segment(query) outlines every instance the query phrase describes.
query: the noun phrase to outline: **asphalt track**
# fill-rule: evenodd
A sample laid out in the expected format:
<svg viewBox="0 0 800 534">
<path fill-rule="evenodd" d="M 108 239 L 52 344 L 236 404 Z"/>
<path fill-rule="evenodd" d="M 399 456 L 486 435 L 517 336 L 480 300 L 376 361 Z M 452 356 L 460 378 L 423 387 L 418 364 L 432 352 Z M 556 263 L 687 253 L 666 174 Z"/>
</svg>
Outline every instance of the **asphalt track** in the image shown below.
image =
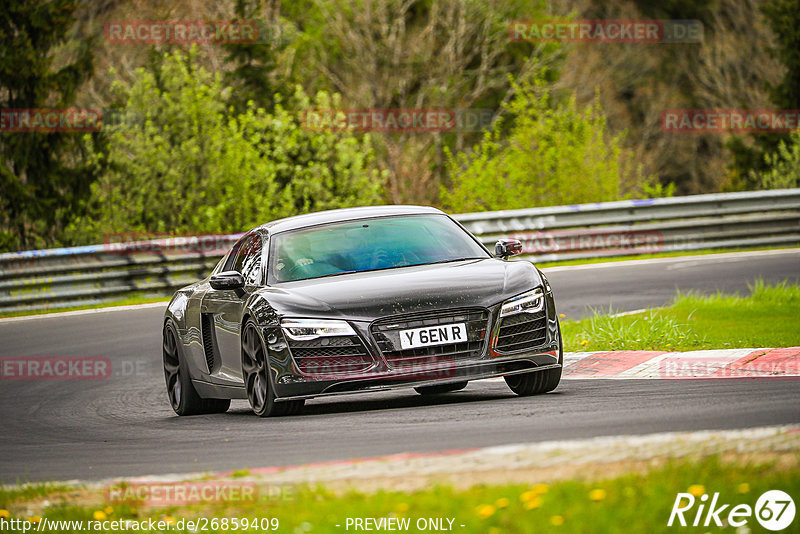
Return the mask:
<svg viewBox="0 0 800 534">
<path fill-rule="evenodd" d="M 250 414 L 246 401 L 235 401 L 228 414 L 182 418 L 175 417 L 166 400 L 160 361 L 160 325 L 163 307 L 146 308 L 7 321 L 0 321 L 0 357 L 41 356 L 104 356 L 112 360 L 113 375 L 106 381 L 0 381 L 0 480 L 6 483 L 33 480 L 99 479 L 113 477 L 286 465 L 408 452 L 418 452 L 611 435 L 706 429 L 729 429 L 800 423 L 800 381 L 792 379 L 748 379 L 687 381 L 611 380 L 565 380 L 554 393 L 534 398 L 516 398 L 502 382 L 475 382 L 462 392 L 436 398 L 423 398 L 408 390 L 310 401 L 301 417 L 262 420 Z M 589 307 L 619 311 L 664 305 L 677 289 L 747 293 L 747 284 L 759 276 L 767 281 L 800 280 L 800 251 L 674 258 L 640 263 L 553 269 L 547 274 L 556 293 L 559 311 L 573 317 L 584 315 Z"/>
</svg>

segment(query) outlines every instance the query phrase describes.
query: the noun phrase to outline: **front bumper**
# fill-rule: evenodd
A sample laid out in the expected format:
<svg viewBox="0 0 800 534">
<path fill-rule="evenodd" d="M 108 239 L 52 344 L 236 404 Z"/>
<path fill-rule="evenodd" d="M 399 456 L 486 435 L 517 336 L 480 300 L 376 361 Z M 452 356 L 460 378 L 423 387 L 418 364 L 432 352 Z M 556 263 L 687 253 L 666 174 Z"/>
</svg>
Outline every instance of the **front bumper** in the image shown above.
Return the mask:
<svg viewBox="0 0 800 534">
<path fill-rule="evenodd" d="M 460 382 L 557 368 L 562 365 L 558 323 L 552 292 L 545 294 L 546 335 L 543 343 L 536 347 L 511 353 L 500 353 L 495 350 L 495 344 L 500 326 L 499 305 L 487 310 L 490 318 L 487 327 L 487 339 L 481 352 L 468 359 L 456 359 L 431 363 L 414 367 L 405 367 L 388 364 L 370 331 L 371 323 L 351 323 L 377 363 L 363 372 L 345 376 L 310 376 L 299 369 L 293 358 L 288 344 L 278 326 L 263 327 L 262 333 L 268 353 L 277 400 L 284 401 L 318 397 Z"/>
<path fill-rule="evenodd" d="M 442 384 L 490 378 L 559 368 L 563 365 L 559 363 L 543 363 L 559 359 L 553 355 L 543 353 L 529 358 L 519 358 L 502 362 L 483 362 L 478 364 L 461 366 L 450 376 L 442 377 L 433 372 L 428 376 L 418 373 L 408 376 L 399 375 L 390 377 L 370 377 L 332 381 L 318 381 L 311 383 L 284 385 L 275 388 L 279 394 L 277 401 L 308 399 L 319 397 L 345 395 Z M 541 360 L 544 362 L 537 365 L 533 360 Z"/>
</svg>

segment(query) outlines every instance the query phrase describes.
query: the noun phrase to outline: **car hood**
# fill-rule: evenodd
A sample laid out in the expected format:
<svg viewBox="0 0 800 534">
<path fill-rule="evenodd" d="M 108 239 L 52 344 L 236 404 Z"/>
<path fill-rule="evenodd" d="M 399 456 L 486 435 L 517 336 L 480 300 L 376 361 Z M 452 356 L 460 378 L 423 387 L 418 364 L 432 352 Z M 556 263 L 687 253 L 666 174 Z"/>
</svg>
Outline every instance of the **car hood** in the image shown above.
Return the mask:
<svg viewBox="0 0 800 534">
<path fill-rule="evenodd" d="M 371 272 L 347 274 L 303 281 L 285 283 L 260 290 L 260 295 L 266 299 L 279 315 L 314 317 L 337 317 L 369 321 L 385 316 L 457 307 L 479 306 L 488 307 L 542 284 L 538 271 L 527 261 L 508 261 L 488 259 L 469 260 L 440 264 L 406 267 Z"/>
</svg>

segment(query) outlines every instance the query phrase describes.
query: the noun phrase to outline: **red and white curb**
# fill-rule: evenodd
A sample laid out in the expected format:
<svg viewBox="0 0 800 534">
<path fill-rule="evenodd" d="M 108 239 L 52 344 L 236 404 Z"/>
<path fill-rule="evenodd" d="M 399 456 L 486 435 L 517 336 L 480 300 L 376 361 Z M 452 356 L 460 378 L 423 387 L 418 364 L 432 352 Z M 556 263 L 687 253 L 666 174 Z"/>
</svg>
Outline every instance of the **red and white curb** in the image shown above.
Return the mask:
<svg viewBox="0 0 800 534">
<path fill-rule="evenodd" d="M 654 379 L 778 377 L 793 377 L 800 376 L 800 347 L 789 348 L 735 349 L 707 350 L 683 352 L 649 351 L 614 351 L 565 353 L 562 377 L 566 379 Z"/>
</svg>

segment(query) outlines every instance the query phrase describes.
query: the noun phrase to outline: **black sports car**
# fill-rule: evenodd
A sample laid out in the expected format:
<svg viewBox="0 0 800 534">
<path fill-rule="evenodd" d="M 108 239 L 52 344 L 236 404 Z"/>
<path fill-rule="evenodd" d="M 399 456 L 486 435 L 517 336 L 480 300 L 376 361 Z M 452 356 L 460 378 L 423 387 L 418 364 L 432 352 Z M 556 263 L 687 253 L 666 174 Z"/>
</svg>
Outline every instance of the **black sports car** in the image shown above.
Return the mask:
<svg viewBox="0 0 800 534">
<path fill-rule="evenodd" d="M 206 279 L 178 290 L 167 308 L 163 328 L 163 361 L 169 400 L 178 415 L 224 412 L 234 398 L 247 398 L 256 414 L 263 416 L 298 413 L 308 398 L 413 386 L 420 394 L 438 394 L 463 389 L 469 380 L 502 376 L 515 394 L 530 395 L 551 391 L 559 384 L 563 359 L 560 330 L 551 288 L 543 274 L 528 261 L 507 261 L 508 257 L 522 252 L 518 240 L 498 241 L 494 256 L 461 225 L 441 211 L 430 207 L 386 206 L 327 211 L 278 220 L 253 229 L 239 239 Z"/>
</svg>

